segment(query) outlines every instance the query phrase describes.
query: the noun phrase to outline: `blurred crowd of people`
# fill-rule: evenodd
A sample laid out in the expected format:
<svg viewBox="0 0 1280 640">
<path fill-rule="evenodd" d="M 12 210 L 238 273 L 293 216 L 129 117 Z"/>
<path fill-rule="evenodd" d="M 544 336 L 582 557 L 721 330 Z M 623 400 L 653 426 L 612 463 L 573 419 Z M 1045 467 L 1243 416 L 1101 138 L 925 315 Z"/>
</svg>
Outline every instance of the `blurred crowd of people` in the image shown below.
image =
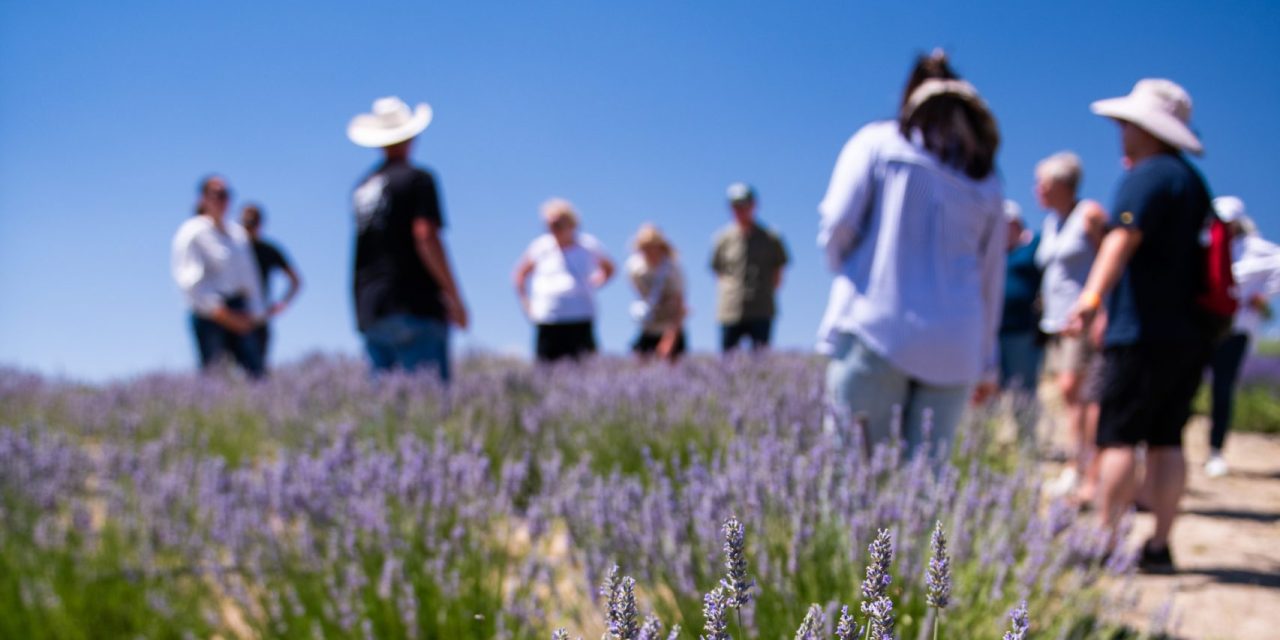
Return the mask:
<svg viewBox="0 0 1280 640">
<path fill-rule="evenodd" d="M 885 440 L 896 423 L 909 448 L 950 443 L 970 405 L 986 402 L 1000 389 L 1034 407 L 1042 375 L 1058 399 L 1071 446 L 1067 468 L 1050 491 L 1096 509 L 1112 527 L 1136 499 L 1152 510 L 1158 523 L 1141 556 L 1145 568 L 1172 567 L 1168 541 L 1186 479 L 1181 436 L 1205 367 L 1213 372 L 1212 456 L 1205 468 L 1212 477 L 1228 472 L 1222 452 L 1230 422 L 1234 381 L 1256 329 L 1270 313 L 1267 299 L 1280 292 L 1280 248 L 1260 238 L 1238 197 L 1212 198 L 1205 180 L 1186 157 L 1203 151 L 1191 124 L 1191 98 L 1169 79 L 1142 79 L 1127 96 L 1094 102 L 1092 111 L 1117 123 L 1126 170 L 1110 208 L 1082 196 L 1083 162 L 1067 150 L 1039 161 L 1031 177 L 1037 204 L 1048 214 L 1038 231 L 1026 225 L 1019 205 L 1006 199 L 996 160 L 1001 140 L 996 117 L 975 87 L 960 77 L 942 52 L 918 58 L 908 76 L 895 117 L 863 126 L 841 149 L 819 209 L 818 248 L 833 276 L 826 310 L 819 324 L 818 349 L 828 357 L 826 387 L 832 428 L 844 435 L 860 424 L 867 444 Z M 379 150 L 382 162 L 353 191 L 356 237 L 353 296 L 358 328 L 374 371 L 429 369 L 448 382 L 450 327 L 467 328 L 470 317 L 442 235 L 446 225 L 435 176 L 410 161 L 414 139 L 432 122 L 432 109 L 389 96 L 349 122 L 348 137 L 359 146 Z M 262 206 L 245 205 L 239 224 L 225 218 L 232 194 L 225 178 L 214 175 L 200 182 L 197 215 L 182 224 L 173 241 L 173 276 L 186 296 L 202 368 L 229 357 L 253 376 L 264 375 L 270 319 L 286 310 L 301 288 L 300 274 L 280 249 L 261 238 Z M 533 239 L 518 260 L 513 279 L 520 307 L 533 326 L 536 358 L 544 363 L 596 352 L 596 291 L 611 281 L 618 267 L 569 200 L 553 198 L 540 206 L 546 232 Z M 756 218 L 758 195 L 750 185 L 735 182 L 725 196 L 733 218 L 715 237 L 709 265 L 717 283 L 716 315 L 722 351 L 769 346 L 788 252 L 781 238 Z M 674 361 L 688 350 L 686 280 L 676 249 L 659 227 L 645 222 L 636 232 L 623 269 L 636 293 L 628 313 L 637 325 L 632 350 L 641 357 Z M 270 287 L 275 270 L 288 277 L 288 290 L 276 298 Z"/>
</svg>

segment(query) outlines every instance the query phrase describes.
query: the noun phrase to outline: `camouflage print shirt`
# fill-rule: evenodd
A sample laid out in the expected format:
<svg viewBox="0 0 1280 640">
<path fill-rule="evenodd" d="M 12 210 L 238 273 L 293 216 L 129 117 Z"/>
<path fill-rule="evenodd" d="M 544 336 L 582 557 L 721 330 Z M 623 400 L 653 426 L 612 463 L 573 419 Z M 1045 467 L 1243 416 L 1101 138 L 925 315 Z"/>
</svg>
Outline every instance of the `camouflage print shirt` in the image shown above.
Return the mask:
<svg viewBox="0 0 1280 640">
<path fill-rule="evenodd" d="M 755 223 L 746 235 L 736 223 L 730 223 L 717 234 L 710 267 L 717 277 L 717 317 L 720 323 L 729 324 L 747 320 L 773 318 L 776 313 L 775 288 L 782 268 L 790 261 L 785 246 L 777 234 Z"/>
</svg>

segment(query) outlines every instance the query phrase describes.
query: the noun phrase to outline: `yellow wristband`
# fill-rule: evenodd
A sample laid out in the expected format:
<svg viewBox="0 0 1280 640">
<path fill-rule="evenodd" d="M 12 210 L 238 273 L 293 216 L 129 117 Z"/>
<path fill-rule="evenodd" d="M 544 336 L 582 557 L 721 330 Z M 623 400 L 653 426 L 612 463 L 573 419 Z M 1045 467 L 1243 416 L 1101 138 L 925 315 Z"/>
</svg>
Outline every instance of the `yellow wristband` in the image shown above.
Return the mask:
<svg viewBox="0 0 1280 640">
<path fill-rule="evenodd" d="M 1090 290 L 1085 290 L 1080 294 L 1079 303 L 1085 308 L 1091 311 L 1099 308 L 1101 304 L 1101 297 L 1097 292 Z"/>
</svg>

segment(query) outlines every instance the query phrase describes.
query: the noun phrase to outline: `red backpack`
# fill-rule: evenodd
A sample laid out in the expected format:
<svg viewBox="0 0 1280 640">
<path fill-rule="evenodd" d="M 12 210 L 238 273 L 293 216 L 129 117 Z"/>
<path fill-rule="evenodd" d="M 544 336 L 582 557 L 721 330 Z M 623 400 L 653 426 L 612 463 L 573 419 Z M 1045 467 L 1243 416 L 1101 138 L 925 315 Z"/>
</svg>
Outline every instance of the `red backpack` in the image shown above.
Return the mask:
<svg viewBox="0 0 1280 640">
<path fill-rule="evenodd" d="M 1234 315 L 1239 305 L 1235 280 L 1232 271 L 1232 257 L 1231 253 L 1232 235 L 1231 227 L 1211 211 L 1202 240 L 1204 265 L 1204 279 L 1201 293 L 1197 299 L 1197 303 L 1206 317 L 1209 336 L 1215 341 L 1226 336 L 1232 325 Z"/>
</svg>

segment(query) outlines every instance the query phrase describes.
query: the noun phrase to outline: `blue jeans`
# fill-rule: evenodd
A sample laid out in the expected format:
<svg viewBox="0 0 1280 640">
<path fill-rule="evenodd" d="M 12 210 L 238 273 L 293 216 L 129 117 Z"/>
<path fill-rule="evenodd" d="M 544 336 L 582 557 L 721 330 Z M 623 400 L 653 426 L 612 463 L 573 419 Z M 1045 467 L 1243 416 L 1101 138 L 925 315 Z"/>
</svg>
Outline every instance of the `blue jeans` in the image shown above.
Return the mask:
<svg viewBox="0 0 1280 640">
<path fill-rule="evenodd" d="M 230 357 L 246 371 L 252 378 L 261 378 L 265 372 L 264 359 L 254 332 L 243 336 L 233 332 L 211 320 L 192 314 L 191 325 L 198 352 L 201 370 L 207 370 L 217 362 Z"/>
<path fill-rule="evenodd" d="M 839 334 L 826 375 L 826 391 L 828 399 L 839 418 L 843 418 L 845 423 L 856 421 L 864 425 L 864 433 L 868 447 L 887 442 L 891 436 L 895 409 L 900 407 L 902 419 L 901 427 L 908 454 L 924 441 L 924 429 L 926 410 L 931 412 L 929 439 L 933 453 L 950 443 L 966 409 L 971 391 L 971 385 L 932 385 L 912 378 L 866 346 L 860 338 L 852 334 Z"/>
<path fill-rule="evenodd" d="M 447 382 L 450 378 L 449 354 L 448 350 L 449 328 L 445 321 L 405 314 L 395 314 L 380 319 L 364 331 L 365 346 L 375 373 L 398 367 L 411 372 L 426 366 L 432 366 L 442 381 Z"/>
<path fill-rule="evenodd" d="M 1043 350 L 1037 343 L 1036 331 L 1019 332 L 1001 333 L 999 337 L 1001 379 L 1000 384 L 1002 389 L 1017 390 L 1034 395 L 1037 387 Z"/>
</svg>

